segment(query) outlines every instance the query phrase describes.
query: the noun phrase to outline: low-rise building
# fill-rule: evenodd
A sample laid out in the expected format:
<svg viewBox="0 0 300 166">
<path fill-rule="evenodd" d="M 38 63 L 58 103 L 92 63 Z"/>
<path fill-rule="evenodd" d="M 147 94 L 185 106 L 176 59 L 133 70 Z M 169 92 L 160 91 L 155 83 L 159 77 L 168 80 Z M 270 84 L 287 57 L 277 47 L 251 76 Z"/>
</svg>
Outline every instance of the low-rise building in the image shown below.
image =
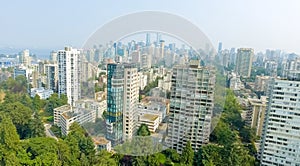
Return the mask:
<svg viewBox="0 0 300 166">
<path fill-rule="evenodd" d="M 147 125 L 150 132 L 154 133 L 158 127 L 159 125 L 159 116 L 155 114 L 143 114 L 143 115 L 139 117 L 139 121 L 138 125 L 141 126 L 139 125 L 143 124 Z"/>
<path fill-rule="evenodd" d="M 161 120 L 163 120 L 169 112 L 170 102 L 170 100 L 162 97 L 157 97 L 149 96 L 147 97 L 146 97 L 142 100 L 141 101 L 138 106 L 140 112 L 146 112 L 150 113 L 159 112 L 161 113 Z"/>
<path fill-rule="evenodd" d="M 92 122 L 94 123 L 96 119 L 96 111 L 95 109 L 91 109 L 83 108 L 72 107 L 68 105 L 65 105 L 54 109 L 54 124 L 60 127 L 61 127 L 61 131 L 63 135 L 67 135 L 69 133 L 69 129 L 72 124 L 72 123 L 76 122 L 80 124 L 81 125 L 87 122 Z"/>
<path fill-rule="evenodd" d="M 71 108 L 71 106 L 69 105 L 65 105 L 61 106 L 56 108 L 55 107 L 53 112 L 54 114 L 54 125 L 56 125 L 60 127 L 60 116 L 65 112 L 69 111 Z"/>
<path fill-rule="evenodd" d="M 139 116 L 143 116 L 145 114 L 150 114 L 157 115 L 159 118 L 159 123 L 163 122 L 162 121 L 166 116 L 166 114 L 167 110 L 166 105 L 162 104 L 164 103 L 158 102 L 153 102 L 143 103 L 143 102 L 138 105 L 138 111 L 137 111 Z"/>
<path fill-rule="evenodd" d="M 45 89 L 42 87 L 40 88 L 31 88 L 31 97 L 36 97 L 34 96 L 39 95 L 40 99 L 47 99 L 53 94 L 53 90 L 49 89 Z"/>
<path fill-rule="evenodd" d="M 98 118 L 102 118 L 102 115 L 105 110 L 106 112 L 107 107 L 107 103 L 106 100 L 103 100 L 99 102 L 95 101 L 97 100 L 86 99 L 82 99 L 75 102 L 75 107 L 82 108 L 84 108 L 91 109 L 96 111 L 96 117 Z"/>
<path fill-rule="evenodd" d="M 92 138 L 95 145 L 96 150 L 98 151 L 105 150 L 109 152 L 111 151 L 111 141 L 108 140 L 104 137 L 94 137 Z"/>
<path fill-rule="evenodd" d="M 77 108 L 72 108 L 72 109 L 61 114 L 60 119 L 60 123 L 61 131 L 62 135 L 66 135 L 69 133 L 69 129 L 71 125 L 75 122 L 79 123 L 81 125 L 85 123 L 90 122 L 95 123 L 96 117 L 96 111 L 91 109 Z"/>
</svg>

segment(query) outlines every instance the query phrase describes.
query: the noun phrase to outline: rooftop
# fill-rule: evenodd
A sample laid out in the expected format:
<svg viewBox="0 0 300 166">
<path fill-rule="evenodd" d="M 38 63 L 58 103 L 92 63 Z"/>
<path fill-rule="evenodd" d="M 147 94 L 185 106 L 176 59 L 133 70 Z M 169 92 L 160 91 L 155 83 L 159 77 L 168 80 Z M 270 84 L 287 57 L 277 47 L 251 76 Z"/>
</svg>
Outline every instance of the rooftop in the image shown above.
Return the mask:
<svg viewBox="0 0 300 166">
<path fill-rule="evenodd" d="M 90 113 L 92 110 L 88 109 L 79 108 L 75 108 L 71 110 L 63 113 L 62 115 L 65 119 L 69 119 L 79 115 L 86 114 Z"/>
<path fill-rule="evenodd" d="M 141 116 L 140 119 L 151 121 L 153 121 L 157 119 L 158 117 L 158 115 L 152 114 L 145 114 Z"/>
<path fill-rule="evenodd" d="M 71 109 L 71 106 L 69 105 L 65 105 L 55 108 L 54 109 L 54 110 L 59 111 L 67 111 Z"/>
<path fill-rule="evenodd" d="M 104 137 L 92 137 L 93 141 L 96 145 L 105 145 L 109 143 L 109 141 Z"/>
</svg>

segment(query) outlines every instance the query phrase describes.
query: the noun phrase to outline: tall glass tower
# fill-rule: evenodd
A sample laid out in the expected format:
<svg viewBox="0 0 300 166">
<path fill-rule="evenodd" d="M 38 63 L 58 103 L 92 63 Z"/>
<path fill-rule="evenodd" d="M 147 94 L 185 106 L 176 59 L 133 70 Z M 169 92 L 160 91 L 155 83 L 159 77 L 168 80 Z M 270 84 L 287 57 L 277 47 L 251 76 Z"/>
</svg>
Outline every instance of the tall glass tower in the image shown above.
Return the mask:
<svg viewBox="0 0 300 166">
<path fill-rule="evenodd" d="M 122 66 L 115 64 L 108 64 L 107 71 L 107 108 L 108 116 L 106 121 L 107 129 L 107 136 L 106 134 L 107 139 L 111 140 L 113 145 L 119 144 L 122 140 L 123 128 L 123 111 L 122 113 L 123 101 L 122 103 L 124 89 L 123 85 L 124 81 L 123 79 L 124 69 Z"/>
<path fill-rule="evenodd" d="M 139 79 L 137 69 L 134 64 L 108 64 L 107 92 L 107 108 L 108 116 L 106 121 L 107 129 L 107 139 L 111 140 L 113 145 L 117 145 L 123 141 L 132 139 L 132 138 L 136 132 L 136 127 L 137 121 L 136 110 L 138 102 L 139 96 Z"/>
</svg>

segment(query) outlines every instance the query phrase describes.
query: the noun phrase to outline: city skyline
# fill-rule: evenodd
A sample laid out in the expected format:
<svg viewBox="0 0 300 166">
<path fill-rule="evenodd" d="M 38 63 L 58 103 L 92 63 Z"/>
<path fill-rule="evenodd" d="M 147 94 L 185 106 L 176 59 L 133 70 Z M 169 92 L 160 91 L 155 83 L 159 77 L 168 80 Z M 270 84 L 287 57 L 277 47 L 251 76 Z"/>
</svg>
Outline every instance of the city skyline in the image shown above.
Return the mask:
<svg viewBox="0 0 300 166">
<path fill-rule="evenodd" d="M 0 50 L 11 47 L 18 49 L 56 49 L 68 45 L 75 47 L 80 48 L 90 35 L 103 25 L 116 18 L 131 13 L 138 12 L 147 10 L 160 11 L 176 14 L 189 20 L 200 28 L 208 37 L 216 48 L 219 41 L 222 41 L 224 48 L 239 47 L 253 47 L 255 52 L 262 51 L 266 49 L 281 49 L 290 53 L 300 53 L 296 43 L 299 43 L 300 37 L 297 32 L 300 26 L 297 20 L 300 14 L 297 9 L 300 5 L 295 1 L 283 2 L 275 1 L 234 2 L 236 1 L 217 2 L 205 2 L 192 1 L 188 4 L 181 2 L 171 3 L 171 1 L 157 2 L 153 1 L 140 3 L 134 3 L 137 1 L 121 2 L 117 6 L 111 2 L 64 2 L 52 1 L 43 3 L 32 1 L 20 2 L 16 3 L 9 1 L 3 2 L 4 9 L 0 11 L 3 25 L 0 34 L 2 37 L 0 40 Z M 79 6 L 78 11 L 74 9 Z"/>
</svg>

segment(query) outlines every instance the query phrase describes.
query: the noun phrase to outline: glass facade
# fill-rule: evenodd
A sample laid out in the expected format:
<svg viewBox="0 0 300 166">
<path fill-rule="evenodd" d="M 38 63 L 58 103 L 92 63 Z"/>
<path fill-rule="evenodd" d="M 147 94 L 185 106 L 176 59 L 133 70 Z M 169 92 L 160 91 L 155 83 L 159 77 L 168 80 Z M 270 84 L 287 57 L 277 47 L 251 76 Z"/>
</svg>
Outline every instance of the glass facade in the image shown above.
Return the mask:
<svg viewBox="0 0 300 166">
<path fill-rule="evenodd" d="M 124 81 L 124 69 L 122 65 L 114 64 L 108 64 L 108 69 L 107 67 L 108 72 L 107 87 L 107 109 L 108 115 L 106 123 L 107 125 L 107 136 L 106 134 L 107 139 L 111 140 L 113 145 L 119 144 L 122 140 L 123 128 L 123 99 L 124 85 L 123 87 Z"/>
</svg>

